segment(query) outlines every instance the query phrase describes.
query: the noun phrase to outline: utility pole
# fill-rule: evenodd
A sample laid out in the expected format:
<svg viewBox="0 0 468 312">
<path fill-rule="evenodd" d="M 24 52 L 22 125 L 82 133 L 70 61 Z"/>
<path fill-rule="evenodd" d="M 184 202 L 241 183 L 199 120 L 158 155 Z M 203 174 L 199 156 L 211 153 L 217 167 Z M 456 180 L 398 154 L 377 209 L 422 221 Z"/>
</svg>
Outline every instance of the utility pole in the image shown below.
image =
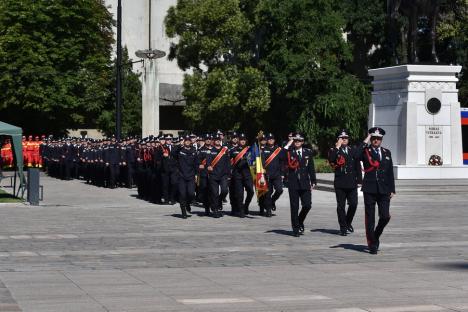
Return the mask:
<svg viewBox="0 0 468 312">
<path fill-rule="evenodd" d="M 117 15 L 117 53 L 116 76 L 116 116 L 115 127 L 116 125 L 115 134 L 116 140 L 121 140 L 121 129 L 122 131 L 121 122 L 122 98 L 122 45 L 121 41 L 122 41 L 121 35 L 122 31 L 122 11 L 121 0 L 118 0 Z"/>
</svg>

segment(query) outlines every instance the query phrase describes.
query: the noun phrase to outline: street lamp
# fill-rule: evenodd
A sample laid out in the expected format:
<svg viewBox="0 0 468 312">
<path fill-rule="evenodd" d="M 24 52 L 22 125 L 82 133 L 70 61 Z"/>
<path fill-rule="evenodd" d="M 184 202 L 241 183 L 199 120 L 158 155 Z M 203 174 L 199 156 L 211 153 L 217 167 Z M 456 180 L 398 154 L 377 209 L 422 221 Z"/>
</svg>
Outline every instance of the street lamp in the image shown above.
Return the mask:
<svg viewBox="0 0 468 312">
<path fill-rule="evenodd" d="M 151 49 L 147 49 L 143 50 L 137 50 L 135 53 L 136 56 L 143 59 L 154 59 L 161 58 L 166 56 L 166 52 L 162 51 L 163 50 Z"/>
</svg>

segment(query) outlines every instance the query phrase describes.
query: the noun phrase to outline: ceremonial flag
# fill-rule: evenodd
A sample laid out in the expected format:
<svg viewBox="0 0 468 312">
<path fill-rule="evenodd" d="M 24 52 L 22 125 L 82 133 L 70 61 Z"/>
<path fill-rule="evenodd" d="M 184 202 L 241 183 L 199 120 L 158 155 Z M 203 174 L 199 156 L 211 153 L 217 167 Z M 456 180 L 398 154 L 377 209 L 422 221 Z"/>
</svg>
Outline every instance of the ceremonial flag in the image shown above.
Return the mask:
<svg viewBox="0 0 468 312">
<path fill-rule="evenodd" d="M 250 148 L 248 158 L 249 165 L 253 180 L 256 190 L 257 198 L 259 198 L 267 193 L 268 187 L 266 179 L 264 173 L 265 173 L 262 162 L 260 150 L 258 144 L 254 143 Z"/>
</svg>

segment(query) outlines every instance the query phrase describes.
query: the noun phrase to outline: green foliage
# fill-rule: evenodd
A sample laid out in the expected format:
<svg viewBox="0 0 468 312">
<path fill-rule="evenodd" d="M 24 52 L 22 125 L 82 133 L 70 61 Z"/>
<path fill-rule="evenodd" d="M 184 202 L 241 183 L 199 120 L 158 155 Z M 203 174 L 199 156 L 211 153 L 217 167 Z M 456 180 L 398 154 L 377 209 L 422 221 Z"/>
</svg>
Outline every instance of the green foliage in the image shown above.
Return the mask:
<svg viewBox="0 0 468 312">
<path fill-rule="evenodd" d="M 247 1 L 229 0 L 224 1 L 208 0 L 199 0 L 195 1 L 179 0 L 176 6 L 170 8 L 166 17 L 166 32 L 169 37 L 178 37 L 178 43 L 172 46 L 169 58 L 176 58 L 180 67 L 184 69 L 190 68 L 194 70 L 193 75 L 186 75 L 184 83 L 184 95 L 187 104 L 183 114 L 187 118 L 193 129 L 213 130 L 217 128 L 230 129 L 242 129 L 247 132 L 255 131 L 262 126 L 264 113 L 268 110 L 270 101 L 269 88 L 262 72 L 251 66 L 253 55 L 251 48 L 253 26 L 246 12 L 252 13 L 252 8 Z"/>
<path fill-rule="evenodd" d="M 261 72 L 254 68 L 248 67 L 241 69 L 235 66 L 231 65 L 223 68 L 216 68 L 209 72 L 196 71 L 193 75 L 187 75 L 184 82 L 184 96 L 187 100 L 188 104 L 184 111 L 184 115 L 190 120 L 194 129 L 214 130 L 218 128 L 241 129 L 248 132 L 250 130 L 255 131 L 262 122 L 262 117 L 269 107 L 269 91 L 268 86 Z"/>
<path fill-rule="evenodd" d="M 166 33 L 171 38 L 178 36 L 179 42 L 172 46 L 169 56 L 170 60 L 176 58 L 179 65 L 184 70 L 192 67 L 199 70 L 201 64 L 210 68 L 225 64 L 246 64 L 250 57 L 245 47 L 252 28 L 251 24 L 241 11 L 238 0 L 178 0 L 177 5 L 170 8 L 165 19 Z"/>
<path fill-rule="evenodd" d="M 142 119 L 142 105 L 141 82 L 139 79 L 139 75 L 132 71 L 132 59 L 129 59 L 128 50 L 124 47 L 122 55 L 122 99 L 123 97 L 121 116 L 122 132 L 122 136 L 141 135 Z M 97 125 L 99 129 L 109 136 L 115 133 L 115 107 L 116 99 L 115 94 L 113 91 L 108 98 L 106 104 L 97 121 Z M 113 90 L 116 80 L 116 76 L 114 73 L 110 82 L 110 85 Z M 113 72 L 116 73 L 116 58 L 113 64 Z"/>
<path fill-rule="evenodd" d="M 330 165 L 329 164 L 327 159 L 325 158 L 314 158 L 315 170 L 318 173 L 332 173 L 334 172 Z"/>
<path fill-rule="evenodd" d="M 257 11 L 257 20 L 262 32 L 262 40 L 260 65 L 265 71 L 270 80 L 274 98 L 272 104 L 273 116 L 287 116 L 283 133 L 292 128 L 303 132 L 311 143 L 316 143 L 323 152 L 330 142 L 334 141 L 335 132 L 340 128 L 345 127 L 349 128 L 353 136 L 359 136 L 365 123 L 370 98 L 366 86 L 353 76 L 344 70 L 346 64 L 352 57 L 350 45 L 344 40 L 342 30 L 345 25 L 345 20 L 339 6 L 333 0 L 316 0 L 312 1 L 300 0 L 283 1 L 279 0 L 265 0 L 260 2 Z M 277 125 L 270 125 L 277 128 Z"/>
<path fill-rule="evenodd" d="M 462 106 L 468 107 L 468 0 L 450 0 L 443 8 L 442 13 L 442 17 L 437 29 L 438 35 L 438 46 L 439 56 L 442 62 L 448 64 L 459 64 L 463 66 L 462 72 L 459 78 L 459 100 Z"/>
<path fill-rule="evenodd" d="M 23 127 L 26 132 L 36 132 L 63 133 L 66 128 L 70 128 L 92 122 L 104 105 L 110 91 L 108 86 L 111 73 L 109 69 L 112 38 L 112 17 L 101 1 L 93 0 L 74 1 L 58 0 L 54 1 L 14 0 L 1 0 L 0 5 L 0 108 L 2 119 Z"/>
</svg>

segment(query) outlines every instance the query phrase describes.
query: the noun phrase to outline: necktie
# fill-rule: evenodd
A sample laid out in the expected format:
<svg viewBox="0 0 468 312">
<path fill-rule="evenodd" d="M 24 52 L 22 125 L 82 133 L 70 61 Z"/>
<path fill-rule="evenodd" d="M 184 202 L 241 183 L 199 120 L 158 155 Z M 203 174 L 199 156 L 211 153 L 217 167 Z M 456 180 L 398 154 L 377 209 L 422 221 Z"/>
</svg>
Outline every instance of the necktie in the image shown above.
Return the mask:
<svg viewBox="0 0 468 312">
<path fill-rule="evenodd" d="M 298 156 L 300 160 L 302 157 L 301 152 L 302 151 L 298 150 Z"/>
<path fill-rule="evenodd" d="M 378 159 L 380 160 L 381 158 L 380 157 L 379 148 L 374 148 L 374 152 Z"/>
</svg>

